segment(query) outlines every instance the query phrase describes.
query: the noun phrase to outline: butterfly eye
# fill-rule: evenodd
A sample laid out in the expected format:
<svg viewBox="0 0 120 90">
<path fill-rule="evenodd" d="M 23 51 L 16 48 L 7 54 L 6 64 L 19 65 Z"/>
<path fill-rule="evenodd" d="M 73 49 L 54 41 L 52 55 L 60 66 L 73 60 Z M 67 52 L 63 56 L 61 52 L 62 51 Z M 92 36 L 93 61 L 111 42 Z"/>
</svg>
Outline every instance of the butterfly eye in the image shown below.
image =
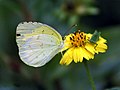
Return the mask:
<svg viewBox="0 0 120 90">
<path fill-rule="evenodd" d="M 17 34 L 16 36 L 21 36 L 21 34 Z"/>
</svg>

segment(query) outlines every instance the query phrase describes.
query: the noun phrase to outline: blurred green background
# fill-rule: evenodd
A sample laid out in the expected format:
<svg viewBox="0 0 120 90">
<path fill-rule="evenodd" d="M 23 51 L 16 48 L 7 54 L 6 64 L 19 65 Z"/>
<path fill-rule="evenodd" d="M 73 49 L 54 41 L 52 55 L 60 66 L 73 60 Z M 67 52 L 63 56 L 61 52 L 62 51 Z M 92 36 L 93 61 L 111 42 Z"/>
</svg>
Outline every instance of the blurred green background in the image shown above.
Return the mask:
<svg viewBox="0 0 120 90">
<path fill-rule="evenodd" d="M 80 29 L 81 31 L 93 33 L 95 29 L 102 32 L 101 36 L 108 40 L 108 49 L 106 53 L 102 54 L 95 55 L 95 59 L 88 62 L 90 67 L 91 73 L 94 79 L 97 90 L 103 90 L 115 87 L 120 87 L 120 57 L 119 59 L 120 53 L 120 0 L 0 0 L 0 90 L 91 90 L 91 87 L 87 77 L 85 69 L 82 63 L 72 63 L 68 66 L 60 65 L 59 62 L 61 58 L 60 54 L 56 55 L 51 61 L 44 66 L 39 68 L 35 68 L 25 65 L 20 59 L 18 53 L 18 49 L 15 38 L 16 32 L 16 28 L 19 23 L 25 21 L 36 21 L 48 24 L 54 28 L 63 35 L 69 27 L 75 24 L 79 25 L 72 29 L 69 33 Z M 120 89 L 109 89 L 112 90 L 120 90 Z"/>
</svg>

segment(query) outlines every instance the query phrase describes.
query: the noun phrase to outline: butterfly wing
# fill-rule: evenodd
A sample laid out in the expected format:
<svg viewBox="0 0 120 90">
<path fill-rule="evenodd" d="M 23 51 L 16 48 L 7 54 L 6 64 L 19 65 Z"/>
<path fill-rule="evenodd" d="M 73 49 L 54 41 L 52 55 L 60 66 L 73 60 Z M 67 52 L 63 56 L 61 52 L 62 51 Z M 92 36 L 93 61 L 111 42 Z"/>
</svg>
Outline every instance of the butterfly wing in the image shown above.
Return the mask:
<svg viewBox="0 0 120 90">
<path fill-rule="evenodd" d="M 19 54 L 21 58 L 22 61 L 28 65 L 35 67 L 39 67 L 42 66 L 48 62 L 60 51 L 62 46 L 60 45 L 62 44 L 58 44 L 58 39 L 57 41 L 56 37 L 50 35 L 44 34 L 39 34 L 41 35 L 36 35 L 26 40 L 25 44 L 20 48 L 19 49 Z"/>
<path fill-rule="evenodd" d="M 19 48 L 19 53 L 20 57 L 25 64 L 26 62 L 26 64 L 34 67 L 38 67 L 42 66 L 52 59 L 60 50 L 62 46 L 62 39 L 60 34 L 59 33 L 49 26 L 44 24 L 35 22 L 34 23 L 28 22 L 30 23 L 24 22 L 26 23 L 20 23 L 17 28 L 17 39 L 16 37 L 17 44 Z"/>
<path fill-rule="evenodd" d="M 17 36 L 16 34 L 17 38 L 16 36 L 17 40 L 16 38 L 18 45 L 20 45 L 24 44 L 24 43 L 26 40 L 27 39 L 34 35 L 45 34 L 53 35 L 54 36 L 59 39 L 60 43 L 62 41 L 62 37 L 61 36 L 56 30 L 49 26 L 48 25 L 37 22 L 22 22 L 24 23 L 20 23 L 17 27 L 17 31 L 16 29 L 17 33 L 16 31 Z"/>
</svg>

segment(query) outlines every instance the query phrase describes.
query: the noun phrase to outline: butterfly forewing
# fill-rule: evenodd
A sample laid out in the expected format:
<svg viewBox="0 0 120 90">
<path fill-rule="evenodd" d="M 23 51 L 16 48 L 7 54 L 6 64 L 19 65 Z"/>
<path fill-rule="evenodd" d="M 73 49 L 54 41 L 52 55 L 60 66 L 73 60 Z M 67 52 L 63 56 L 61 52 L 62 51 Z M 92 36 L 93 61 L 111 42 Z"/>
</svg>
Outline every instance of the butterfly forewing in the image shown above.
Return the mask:
<svg viewBox="0 0 120 90">
<path fill-rule="evenodd" d="M 34 36 L 32 35 L 46 34 L 52 35 L 59 39 L 61 41 L 62 41 L 62 37 L 61 36 L 56 30 L 49 26 L 48 25 L 37 22 L 22 22 L 24 23 L 20 23 L 17 27 L 17 30 L 16 35 L 17 33 L 16 37 L 17 35 L 17 42 L 19 42 L 19 39 L 23 39 L 23 43 L 24 43 L 24 39 L 25 40 L 28 38 Z"/>
</svg>

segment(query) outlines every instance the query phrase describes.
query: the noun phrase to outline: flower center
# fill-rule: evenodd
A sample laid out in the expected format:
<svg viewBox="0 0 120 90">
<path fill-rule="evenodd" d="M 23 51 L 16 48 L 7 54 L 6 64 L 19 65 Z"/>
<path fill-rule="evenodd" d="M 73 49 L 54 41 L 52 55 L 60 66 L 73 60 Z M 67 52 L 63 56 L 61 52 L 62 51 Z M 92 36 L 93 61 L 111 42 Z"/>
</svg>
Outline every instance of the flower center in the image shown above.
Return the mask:
<svg viewBox="0 0 120 90">
<path fill-rule="evenodd" d="M 80 32 L 80 30 L 79 30 L 73 34 L 72 35 L 70 38 L 70 40 L 71 44 L 75 47 L 81 47 L 85 45 L 86 40 L 86 36 L 84 32 Z"/>
</svg>

